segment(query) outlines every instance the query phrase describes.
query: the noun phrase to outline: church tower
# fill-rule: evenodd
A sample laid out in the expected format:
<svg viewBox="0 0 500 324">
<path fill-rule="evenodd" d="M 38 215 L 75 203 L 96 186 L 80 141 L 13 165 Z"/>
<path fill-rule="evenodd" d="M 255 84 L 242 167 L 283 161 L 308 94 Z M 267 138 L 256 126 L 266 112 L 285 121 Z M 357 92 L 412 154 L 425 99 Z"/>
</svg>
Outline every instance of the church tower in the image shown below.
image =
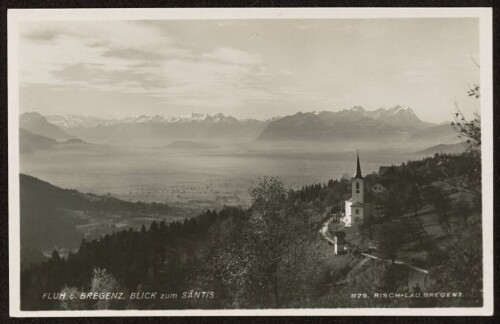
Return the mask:
<svg viewBox="0 0 500 324">
<path fill-rule="evenodd" d="M 359 156 L 358 152 L 357 159 L 356 172 L 354 176 L 351 180 L 352 192 L 351 198 L 345 201 L 345 215 L 342 220 L 345 226 L 349 227 L 353 224 L 359 224 L 363 222 L 365 218 L 370 217 L 371 213 L 371 204 L 365 202 L 364 181 L 361 171 Z"/>
<path fill-rule="evenodd" d="M 359 158 L 359 152 L 357 155 L 357 165 L 356 172 L 353 178 L 352 179 L 352 203 L 354 204 L 358 203 L 363 204 L 364 202 L 364 180 L 362 176 Z"/>
</svg>

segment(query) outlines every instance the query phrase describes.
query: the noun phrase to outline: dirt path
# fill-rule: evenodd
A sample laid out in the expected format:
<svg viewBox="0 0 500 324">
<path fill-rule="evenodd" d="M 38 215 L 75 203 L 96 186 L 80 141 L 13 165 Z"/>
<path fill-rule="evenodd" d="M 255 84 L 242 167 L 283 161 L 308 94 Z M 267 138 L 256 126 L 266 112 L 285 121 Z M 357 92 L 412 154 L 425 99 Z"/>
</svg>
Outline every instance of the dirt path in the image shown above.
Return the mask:
<svg viewBox="0 0 500 324">
<path fill-rule="evenodd" d="M 413 270 L 423 273 L 427 275 L 428 274 L 428 270 L 413 266 L 403 261 L 395 260 L 394 264 L 404 265 Z M 392 260 L 387 259 L 383 259 L 377 256 L 371 254 L 365 253 L 359 253 L 362 255 L 366 257 L 370 258 L 387 262 L 392 262 Z"/>
<path fill-rule="evenodd" d="M 319 232 L 326 241 L 332 244 L 336 243 L 335 242 L 327 236 L 328 227 L 332 219 L 328 219 L 323 225 Z M 404 265 L 411 269 L 427 275 L 428 274 L 428 270 L 414 266 L 403 261 L 397 260 L 395 260 L 394 264 Z M 392 260 L 380 258 L 380 257 L 371 254 L 365 253 L 359 253 L 362 255 L 368 258 L 370 258 L 387 262 L 392 262 Z M 344 227 L 342 227 L 338 229 L 340 230 Z"/>
<path fill-rule="evenodd" d="M 333 219 L 328 219 L 323 225 L 319 232 L 320 232 L 321 236 L 330 243 L 333 244 L 335 243 L 332 239 L 327 236 L 327 233 L 329 225 L 332 220 Z M 342 227 L 337 230 L 341 230 L 344 226 L 342 226 Z"/>
</svg>

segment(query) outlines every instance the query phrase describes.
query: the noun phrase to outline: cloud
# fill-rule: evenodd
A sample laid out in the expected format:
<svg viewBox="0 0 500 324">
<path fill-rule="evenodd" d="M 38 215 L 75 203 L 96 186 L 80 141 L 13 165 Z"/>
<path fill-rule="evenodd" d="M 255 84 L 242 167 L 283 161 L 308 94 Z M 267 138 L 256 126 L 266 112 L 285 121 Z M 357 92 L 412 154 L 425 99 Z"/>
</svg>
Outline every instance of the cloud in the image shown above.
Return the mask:
<svg viewBox="0 0 500 324">
<path fill-rule="evenodd" d="M 36 41 L 50 41 L 55 39 L 59 36 L 59 32 L 56 30 L 45 29 L 47 30 L 34 30 L 25 34 L 24 37 Z"/>
<path fill-rule="evenodd" d="M 266 88 L 262 79 L 267 74 L 262 57 L 242 50 L 226 46 L 205 49 L 193 48 L 154 25 L 148 24 L 119 22 L 69 23 L 34 24 L 26 25 L 22 33 L 20 57 L 21 84 L 43 84 L 62 88 L 70 86 L 85 90 L 142 94 L 156 98 L 167 104 L 194 107 L 243 107 L 247 101 L 257 99 L 272 99 L 277 93 L 271 94 L 271 89 Z"/>
<path fill-rule="evenodd" d="M 290 76 L 297 75 L 297 73 L 291 70 L 287 69 L 282 69 L 278 72 L 281 74 L 286 76 Z"/>
<path fill-rule="evenodd" d="M 202 57 L 205 58 L 236 64 L 251 65 L 260 63 L 263 59 L 258 55 L 253 55 L 249 53 L 239 50 L 231 48 L 225 47 L 219 47 L 214 51 L 210 53 L 203 54 Z"/>
<path fill-rule="evenodd" d="M 102 56 L 109 57 L 114 57 L 127 60 L 152 61 L 162 60 L 165 59 L 165 55 L 158 53 L 149 52 L 141 50 L 130 48 L 120 49 L 107 50 L 103 52 Z"/>
</svg>

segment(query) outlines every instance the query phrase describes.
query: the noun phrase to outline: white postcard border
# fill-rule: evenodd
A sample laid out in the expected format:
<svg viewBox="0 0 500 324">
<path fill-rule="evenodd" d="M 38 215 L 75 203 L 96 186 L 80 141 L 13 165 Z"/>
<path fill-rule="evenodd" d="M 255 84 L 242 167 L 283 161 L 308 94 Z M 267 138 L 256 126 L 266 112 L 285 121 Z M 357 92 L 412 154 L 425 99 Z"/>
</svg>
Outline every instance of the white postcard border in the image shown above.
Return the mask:
<svg viewBox="0 0 500 324">
<path fill-rule="evenodd" d="M 493 136 L 492 21 L 492 8 L 259 8 L 169 9 L 8 9 L 8 48 L 8 139 L 9 223 L 9 283 L 10 317 L 46 317 L 131 316 L 289 316 L 305 315 L 310 316 L 364 316 L 383 315 L 406 316 L 460 316 L 480 315 L 487 316 L 493 314 L 493 184 Z M 304 309 L 249 309 L 227 310 L 161 310 L 157 311 L 141 310 L 51 311 L 20 311 L 20 235 L 12 235 L 20 232 L 19 179 L 19 119 L 18 34 L 18 24 L 23 21 L 128 20 L 180 20 L 199 19 L 210 20 L 233 19 L 290 19 L 405 18 L 452 18 L 476 18 L 480 19 L 480 64 L 482 148 L 483 260 L 483 307 L 473 308 L 360 308 Z"/>
</svg>

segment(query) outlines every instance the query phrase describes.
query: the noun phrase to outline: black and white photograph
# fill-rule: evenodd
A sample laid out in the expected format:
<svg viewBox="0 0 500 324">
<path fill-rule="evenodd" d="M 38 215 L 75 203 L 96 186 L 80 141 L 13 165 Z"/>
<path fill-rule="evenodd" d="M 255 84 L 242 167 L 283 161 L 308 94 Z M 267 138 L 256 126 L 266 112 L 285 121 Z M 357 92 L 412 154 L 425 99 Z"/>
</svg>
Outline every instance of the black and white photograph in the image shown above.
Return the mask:
<svg viewBox="0 0 500 324">
<path fill-rule="evenodd" d="M 492 10 L 487 8 L 261 9 L 71 9 L 8 10 L 9 108 L 9 224 L 10 316 L 299 315 L 491 315 L 493 311 L 493 173 Z"/>
</svg>

